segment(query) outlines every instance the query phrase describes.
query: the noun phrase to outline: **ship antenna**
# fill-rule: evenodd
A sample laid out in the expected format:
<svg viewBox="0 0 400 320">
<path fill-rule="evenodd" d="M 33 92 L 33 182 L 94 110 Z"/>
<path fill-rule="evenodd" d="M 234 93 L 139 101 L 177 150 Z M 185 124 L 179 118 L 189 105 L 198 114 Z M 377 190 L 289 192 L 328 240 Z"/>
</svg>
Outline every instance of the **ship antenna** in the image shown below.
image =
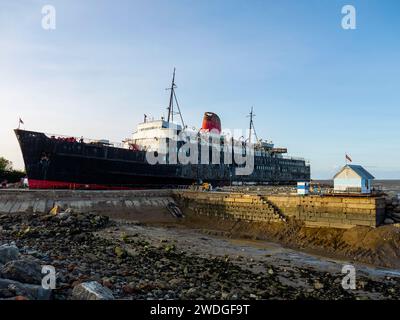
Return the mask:
<svg viewBox="0 0 400 320">
<path fill-rule="evenodd" d="M 173 122 L 173 120 L 174 114 L 179 114 L 182 123 L 183 129 L 185 126 L 184 121 L 176 95 L 175 90 L 177 87 L 175 83 L 175 78 L 176 68 L 174 68 L 171 86 L 171 88 L 166 89 L 171 91 L 170 96 L 168 110 L 168 114 L 167 121 L 169 122 Z M 175 101 L 178 111 L 177 113 L 174 112 L 174 101 Z"/>
</svg>

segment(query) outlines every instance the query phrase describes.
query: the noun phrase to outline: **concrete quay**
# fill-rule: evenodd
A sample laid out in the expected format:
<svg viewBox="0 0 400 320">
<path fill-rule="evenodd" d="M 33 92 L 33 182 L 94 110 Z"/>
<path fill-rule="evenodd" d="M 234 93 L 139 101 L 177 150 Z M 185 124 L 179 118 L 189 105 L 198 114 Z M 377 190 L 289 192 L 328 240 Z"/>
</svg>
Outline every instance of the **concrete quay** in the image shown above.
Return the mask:
<svg viewBox="0 0 400 320">
<path fill-rule="evenodd" d="M 363 226 L 376 227 L 383 223 L 385 215 L 385 199 L 381 197 L 364 196 L 360 197 L 342 195 L 330 196 L 267 195 L 250 194 L 234 192 L 208 192 L 184 190 L 170 190 L 165 189 L 161 190 L 98 191 L 66 190 L 0 190 L 0 214 L 25 213 L 23 212 L 48 213 L 56 204 L 63 209 L 70 208 L 83 213 L 88 212 L 95 212 L 117 217 L 142 218 L 159 213 L 166 216 L 168 203 L 176 201 L 185 213 L 191 214 L 212 216 L 227 219 L 261 222 L 281 222 L 293 217 L 311 227 L 349 228 L 355 226 Z"/>
</svg>

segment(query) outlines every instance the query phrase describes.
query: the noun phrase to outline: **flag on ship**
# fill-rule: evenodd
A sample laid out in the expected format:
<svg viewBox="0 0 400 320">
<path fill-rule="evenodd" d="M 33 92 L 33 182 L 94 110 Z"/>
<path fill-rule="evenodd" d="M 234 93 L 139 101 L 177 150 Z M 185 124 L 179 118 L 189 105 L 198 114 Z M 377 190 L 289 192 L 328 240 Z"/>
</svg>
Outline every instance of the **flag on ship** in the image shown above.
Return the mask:
<svg viewBox="0 0 400 320">
<path fill-rule="evenodd" d="M 24 123 L 22 119 L 20 118 L 19 117 L 18 129 L 20 129 L 21 123 L 23 126 Z"/>
</svg>

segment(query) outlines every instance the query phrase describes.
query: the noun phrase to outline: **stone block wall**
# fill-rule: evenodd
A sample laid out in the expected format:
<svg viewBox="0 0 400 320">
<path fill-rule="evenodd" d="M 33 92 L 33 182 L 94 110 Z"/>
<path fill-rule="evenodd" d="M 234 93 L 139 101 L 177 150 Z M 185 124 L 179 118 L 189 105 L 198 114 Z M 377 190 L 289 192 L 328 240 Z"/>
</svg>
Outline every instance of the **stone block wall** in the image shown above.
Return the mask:
<svg viewBox="0 0 400 320">
<path fill-rule="evenodd" d="M 250 221 L 258 221 L 262 222 L 275 221 L 281 221 L 288 217 L 294 217 L 299 220 L 304 222 L 306 226 L 319 227 L 350 228 L 354 226 L 365 226 L 376 227 L 382 223 L 385 215 L 385 200 L 379 197 L 359 196 L 312 196 L 284 195 L 261 195 L 234 193 L 179 191 L 176 195 L 178 199 L 185 208 L 196 214 L 211 215 L 223 218 L 240 219 Z"/>
<path fill-rule="evenodd" d="M 178 194 L 178 201 L 185 208 L 196 214 L 210 216 L 210 215 L 226 219 L 230 218 L 251 221 L 260 221 L 264 222 L 281 220 L 280 212 L 267 200 L 260 196 L 254 195 L 217 193 L 195 192 L 184 191 L 184 192 Z"/>
<path fill-rule="evenodd" d="M 295 217 L 300 220 L 305 221 L 307 226 L 322 226 L 344 228 L 348 228 L 356 225 L 376 227 L 383 222 L 385 214 L 385 199 L 380 197 L 360 196 L 337 196 L 333 195 L 321 196 L 294 196 L 268 196 L 269 200 L 277 205 L 286 215 Z"/>
</svg>

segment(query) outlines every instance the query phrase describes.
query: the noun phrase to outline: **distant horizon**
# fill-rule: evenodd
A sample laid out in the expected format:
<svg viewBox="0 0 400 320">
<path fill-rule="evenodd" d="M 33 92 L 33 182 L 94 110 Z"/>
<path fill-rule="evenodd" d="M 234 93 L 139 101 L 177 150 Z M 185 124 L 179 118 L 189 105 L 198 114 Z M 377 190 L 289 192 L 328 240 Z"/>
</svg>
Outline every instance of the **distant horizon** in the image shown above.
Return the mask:
<svg viewBox="0 0 400 320">
<path fill-rule="evenodd" d="M 400 179 L 374 179 L 373 181 L 375 182 L 380 181 L 400 181 Z M 333 179 L 316 179 L 312 178 L 312 180 L 319 181 L 332 181 L 333 183 Z"/>
<path fill-rule="evenodd" d="M 0 155 L 12 161 L 16 169 L 23 169 L 23 158 L 13 131 L 21 117 L 29 130 L 120 141 L 130 135 L 145 113 L 156 118 L 165 115 L 172 72 L 176 66 L 177 95 L 186 123 L 200 128 L 203 112 L 212 111 L 220 116 L 223 128 L 247 128 L 247 115 L 253 105 L 256 115 L 255 124 L 259 138 L 273 141 L 277 147 L 287 147 L 289 156 L 300 157 L 310 161 L 312 180 L 329 180 L 345 163 L 345 154 L 349 155 L 355 164 L 361 164 L 379 180 L 400 180 L 400 149 L 395 147 L 400 137 L 398 125 L 400 93 L 400 63 L 399 20 L 400 2 L 393 0 L 351 1 L 356 11 L 356 29 L 344 29 L 342 9 L 347 2 L 340 0 L 322 2 L 318 0 L 253 1 L 244 3 L 237 1 L 162 1 L 119 0 L 115 3 L 107 0 L 68 1 L 56 0 L 50 1 L 56 12 L 56 23 L 49 29 L 43 27 L 43 8 L 49 1 L 31 0 L 25 2 L 5 1 L 0 2 L 0 36 L 2 40 L 0 55 L 0 108 L 2 119 L 0 126 Z"/>
</svg>

